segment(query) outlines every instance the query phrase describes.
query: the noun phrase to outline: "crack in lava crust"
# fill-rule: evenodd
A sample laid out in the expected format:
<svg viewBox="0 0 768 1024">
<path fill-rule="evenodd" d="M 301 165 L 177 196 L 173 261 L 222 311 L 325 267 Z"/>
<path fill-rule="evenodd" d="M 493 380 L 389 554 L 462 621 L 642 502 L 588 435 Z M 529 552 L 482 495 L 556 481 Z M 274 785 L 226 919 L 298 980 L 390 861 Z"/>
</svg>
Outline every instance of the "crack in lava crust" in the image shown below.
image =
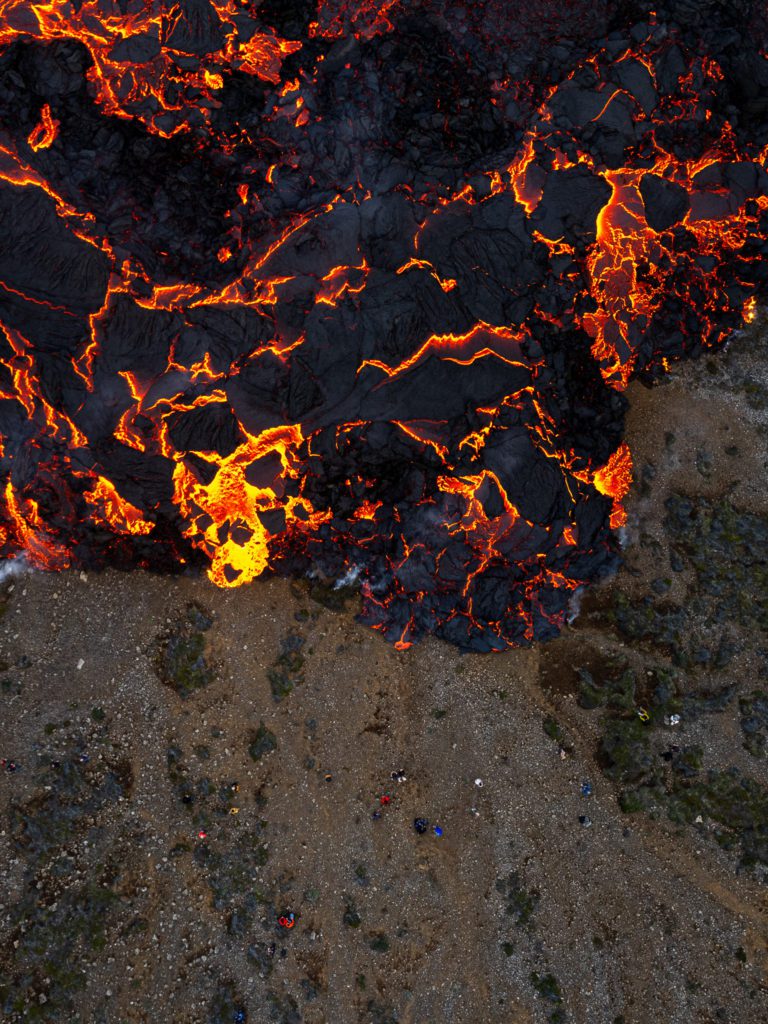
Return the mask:
<svg viewBox="0 0 768 1024">
<path fill-rule="evenodd" d="M 522 12 L 505 3 L 235 0 L 5 1 L 0 10 L 0 549 L 44 568 L 135 566 L 167 571 L 205 564 L 216 585 L 239 586 L 267 571 L 356 579 L 363 595 L 362 618 L 403 648 L 427 632 L 474 651 L 499 650 L 557 634 L 574 591 L 613 569 L 632 461 L 622 437 L 627 383 L 656 378 L 674 361 L 722 344 L 765 296 L 768 213 L 768 71 L 765 3 L 670 0 L 662 4 L 532 0 Z"/>
</svg>

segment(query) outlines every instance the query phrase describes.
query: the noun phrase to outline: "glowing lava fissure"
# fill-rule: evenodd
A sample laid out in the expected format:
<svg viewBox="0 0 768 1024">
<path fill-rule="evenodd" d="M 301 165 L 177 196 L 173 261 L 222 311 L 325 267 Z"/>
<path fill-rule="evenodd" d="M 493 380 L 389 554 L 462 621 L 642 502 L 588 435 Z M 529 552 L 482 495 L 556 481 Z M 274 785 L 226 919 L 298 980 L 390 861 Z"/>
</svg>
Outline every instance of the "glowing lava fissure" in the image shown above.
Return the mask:
<svg viewBox="0 0 768 1024">
<path fill-rule="evenodd" d="M 240 0 L 7 1 L 0 12 L 0 552 L 47 568 L 119 566 L 173 571 L 203 564 L 219 586 L 238 586 L 267 571 L 359 580 L 364 620 L 402 648 L 429 632 L 469 650 L 496 650 L 556 635 L 574 590 L 612 571 L 632 458 L 622 439 L 626 384 L 660 376 L 671 362 L 720 345 L 766 295 L 768 236 L 768 20 L 764 3 L 669 0 L 661 4 L 534 0 L 527 4 L 329 0 Z"/>
</svg>

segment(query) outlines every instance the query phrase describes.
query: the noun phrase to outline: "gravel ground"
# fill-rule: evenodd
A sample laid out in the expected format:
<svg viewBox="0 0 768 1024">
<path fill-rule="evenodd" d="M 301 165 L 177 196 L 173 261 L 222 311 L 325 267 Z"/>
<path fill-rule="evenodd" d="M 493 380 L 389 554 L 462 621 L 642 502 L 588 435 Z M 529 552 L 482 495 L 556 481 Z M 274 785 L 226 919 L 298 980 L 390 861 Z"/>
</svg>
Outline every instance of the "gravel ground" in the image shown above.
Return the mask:
<svg viewBox="0 0 768 1024">
<path fill-rule="evenodd" d="M 768 1021 L 768 920 L 765 882 L 768 865 L 767 704 L 761 704 L 768 668 L 765 622 L 766 452 L 766 348 L 759 324 L 722 356 L 683 368 L 655 389 L 632 388 L 629 440 L 637 462 L 624 569 L 585 600 L 579 617 L 560 639 L 542 648 L 468 657 L 433 641 L 399 653 L 354 621 L 354 598 L 329 609 L 327 595 L 281 579 L 221 592 L 204 580 L 131 574 L 28 573 L 3 580 L 0 627 L 0 855 L 5 866 L 0 893 L 0 1011 L 7 1022 L 305 1022 L 309 1024 L 515 1024 L 564 1021 L 611 1024 Z M 700 550 L 670 528 L 668 498 L 688 497 L 704 537 Z M 727 505 L 743 515 L 718 541 L 709 529 Z M 657 687 L 671 678 L 672 697 Z"/>
</svg>

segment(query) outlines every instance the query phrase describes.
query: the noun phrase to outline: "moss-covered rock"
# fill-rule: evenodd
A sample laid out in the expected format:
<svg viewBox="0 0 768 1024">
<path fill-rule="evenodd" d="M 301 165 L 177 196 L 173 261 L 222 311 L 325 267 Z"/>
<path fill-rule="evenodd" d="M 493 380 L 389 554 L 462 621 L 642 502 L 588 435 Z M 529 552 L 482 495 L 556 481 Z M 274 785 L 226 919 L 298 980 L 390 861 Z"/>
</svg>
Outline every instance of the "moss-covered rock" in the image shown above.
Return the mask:
<svg viewBox="0 0 768 1024">
<path fill-rule="evenodd" d="M 755 690 L 739 699 L 740 726 L 744 737 L 743 747 L 754 757 L 762 757 L 765 753 L 768 742 L 768 693 L 762 690 Z"/>
<path fill-rule="evenodd" d="M 358 597 L 358 591 L 353 586 L 338 586 L 334 584 L 326 584 L 316 579 L 309 582 L 309 595 L 311 599 L 330 611 L 341 612 L 345 610 L 351 601 Z"/>
<path fill-rule="evenodd" d="M 689 824 L 701 819 L 715 825 L 715 837 L 721 845 L 728 849 L 739 849 L 743 866 L 768 865 L 768 788 L 741 773 L 735 767 L 725 771 L 710 770 L 705 777 L 692 780 L 680 779 L 673 785 L 666 798 L 667 811 L 672 820 Z"/>
<path fill-rule="evenodd" d="M 649 728 L 637 715 L 626 718 L 612 718 L 606 722 L 604 732 L 599 745 L 600 760 L 605 773 L 610 779 L 623 785 L 630 783 L 649 783 L 654 775 L 654 765 L 649 738 Z"/>
<path fill-rule="evenodd" d="M 165 634 L 158 638 L 154 658 L 154 667 L 160 681 L 175 691 L 184 701 L 201 689 L 211 684 L 217 676 L 216 670 L 207 660 L 207 644 L 205 634 L 212 624 L 212 619 L 197 604 L 190 604 L 183 618 Z"/>
<path fill-rule="evenodd" d="M 635 677 L 632 671 L 622 666 L 617 666 L 617 670 L 598 681 L 590 671 L 582 667 L 577 670 L 578 682 L 577 702 L 587 710 L 593 710 L 599 707 L 607 707 L 611 709 L 628 711 L 635 707 L 636 695 Z"/>
<path fill-rule="evenodd" d="M 683 778 L 688 779 L 695 777 L 701 771 L 703 763 L 703 751 L 700 745 L 694 745 L 692 746 L 686 746 L 673 752 L 671 760 L 671 765 L 674 772 Z"/>
<path fill-rule="evenodd" d="M 266 727 L 263 721 L 260 721 L 258 729 L 253 733 L 249 744 L 248 751 L 250 756 L 254 761 L 258 761 L 267 754 L 277 749 L 277 739 L 274 733 Z"/>
<path fill-rule="evenodd" d="M 713 835 L 719 844 L 738 853 L 744 866 L 768 864 L 768 788 L 731 767 L 728 771 L 705 771 L 705 749 L 699 744 L 669 743 L 676 729 L 703 717 L 722 714 L 734 703 L 735 687 L 730 684 L 718 689 L 681 692 L 681 683 L 675 671 L 656 666 L 643 674 L 641 687 L 627 669 L 597 683 L 590 676 L 586 681 L 589 705 L 603 709 L 597 759 L 605 775 L 619 787 L 618 802 L 623 813 L 664 812 L 676 823 L 700 825 Z M 747 741 L 752 740 L 758 753 L 762 752 L 763 725 L 768 707 L 765 693 L 755 690 L 739 699 L 739 712 Z M 645 708 L 634 703 L 643 699 Z"/>
<path fill-rule="evenodd" d="M 527 890 L 518 871 L 514 871 L 505 879 L 501 878 L 496 881 L 496 891 L 502 895 L 506 904 L 505 910 L 506 914 L 511 916 L 518 927 L 525 928 L 530 926 L 534 912 L 539 902 L 540 895 L 537 889 Z"/>
<path fill-rule="evenodd" d="M 666 503 L 667 513 L 666 526 L 674 547 L 689 563 L 696 573 L 698 590 L 716 600 L 720 621 L 727 618 L 747 626 L 756 626 L 766 632 L 768 627 L 768 519 L 735 509 L 727 500 L 711 501 L 699 498 L 694 500 L 673 494 Z"/>
<path fill-rule="evenodd" d="M 294 633 L 290 633 L 281 643 L 281 653 L 268 670 L 267 675 L 273 698 L 276 702 L 280 702 L 298 685 L 304 682 L 304 658 L 301 652 L 305 642 L 302 637 Z"/>
<path fill-rule="evenodd" d="M 247 1024 L 248 1016 L 244 1003 L 237 995 L 234 983 L 229 980 L 223 980 L 218 983 L 211 999 L 207 1020 L 209 1024 Z"/>
<path fill-rule="evenodd" d="M 563 1006 L 563 996 L 559 983 L 553 974 L 549 973 L 541 975 L 533 971 L 530 975 L 531 984 L 538 995 L 549 1004 L 547 1011 L 547 1020 L 552 1024 L 563 1024 L 566 1018 Z"/>
<path fill-rule="evenodd" d="M 345 909 L 342 920 L 347 927 L 354 929 L 359 928 L 362 922 L 362 919 L 353 902 L 349 901 Z"/>
<path fill-rule="evenodd" d="M 92 759 L 86 752 L 89 740 L 95 744 L 101 736 L 92 732 L 61 741 L 66 745 L 44 751 L 40 756 L 40 769 L 34 794 L 23 802 L 12 804 L 10 814 L 10 844 L 25 868 L 19 897 L 7 909 L 4 943 L 0 944 L 0 1016 L 4 1020 L 57 1021 L 75 1019 L 75 997 L 85 986 L 88 975 L 86 957 L 107 948 L 111 926 L 117 927 L 122 906 L 120 896 L 125 854 L 100 826 L 106 813 L 131 794 L 133 780 L 130 765 L 110 755 Z M 88 836 L 88 857 L 96 856 L 95 863 L 81 859 Z"/>
<path fill-rule="evenodd" d="M 573 745 L 570 739 L 558 721 L 553 716 L 549 715 L 543 719 L 543 730 L 546 735 L 556 742 L 561 749 L 567 752 L 572 752 Z"/>
<path fill-rule="evenodd" d="M 589 616 L 593 623 L 615 630 L 636 649 L 640 646 L 669 658 L 674 665 L 685 670 L 721 670 L 731 663 L 738 649 L 738 630 L 768 630 L 768 519 L 735 509 L 728 501 L 672 495 L 666 501 L 665 527 L 670 568 L 674 574 L 684 574 L 682 585 L 686 596 L 672 601 L 670 585 L 660 577 L 651 584 L 651 593 L 644 595 L 622 592 L 613 595 L 610 605 L 601 605 Z M 586 680 L 579 699 L 584 707 L 595 707 L 601 700 Z M 659 557 L 665 549 L 657 540 L 647 537 L 645 546 L 658 547 Z"/>
<path fill-rule="evenodd" d="M 259 823 L 256 827 L 240 833 L 233 841 L 227 841 L 227 837 L 221 837 L 220 841 L 202 841 L 194 847 L 193 860 L 204 872 L 207 883 L 211 891 L 213 908 L 230 916 L 240 915 L 244 930 L 259 907 L 271 901 L 271 894 L 255 885 L 254 880 L 258 870 L 268 864 L 269 850 L 264 838 L 264 823 Z"/>
</svg>

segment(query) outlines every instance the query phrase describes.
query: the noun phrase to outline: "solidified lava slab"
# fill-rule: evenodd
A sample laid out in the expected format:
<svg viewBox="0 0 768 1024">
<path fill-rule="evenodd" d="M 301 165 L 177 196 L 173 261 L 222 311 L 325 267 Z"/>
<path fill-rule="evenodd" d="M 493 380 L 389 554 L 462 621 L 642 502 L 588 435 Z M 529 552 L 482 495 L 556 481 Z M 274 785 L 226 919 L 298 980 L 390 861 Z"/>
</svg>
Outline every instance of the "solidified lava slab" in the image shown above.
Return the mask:
<svg viewBox="0 0 768 1024">
<path fill-rule="evenodd" d="M 765 3 L 673 0 L 660 4 L 533 0 L 527 4 L 332 0 L 250 3 L 237 0 L 9 2 L 0 14 L 0 553 L 48 568 L 118 566 L 172 571 L 204 564 L 218 586 L 239 586 L 268 571 L 356 581 L 363 595 L 362 618 L 402 647 L 427 632 L 479 652 L 548 638 L 562 626 L 573 591 L 612 570 L 632 459 L 622 437 L 627 383 L 657 378 L 675 361 L 720 346 L 766 295 L 768 239 L 768 19 Z"/>
</svg>

